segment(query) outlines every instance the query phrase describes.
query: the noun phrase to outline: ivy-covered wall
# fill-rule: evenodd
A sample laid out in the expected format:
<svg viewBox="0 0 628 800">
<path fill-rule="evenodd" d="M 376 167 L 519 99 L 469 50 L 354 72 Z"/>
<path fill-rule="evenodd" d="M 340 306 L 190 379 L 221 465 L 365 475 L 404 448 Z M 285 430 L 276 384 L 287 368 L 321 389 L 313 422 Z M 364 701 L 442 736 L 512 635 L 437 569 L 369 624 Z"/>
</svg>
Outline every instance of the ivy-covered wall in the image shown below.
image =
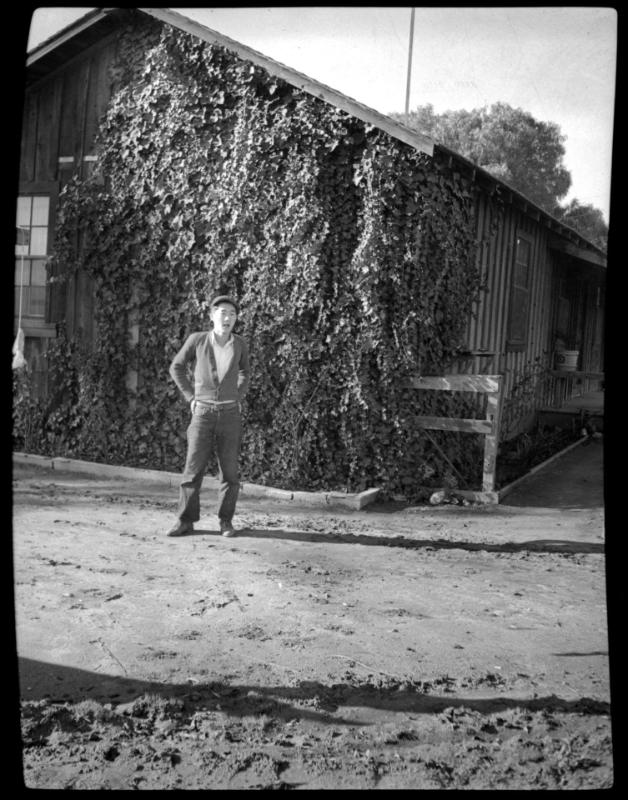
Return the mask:
<svg viewBox="0 0 628 800">
<path fill-rule="evenodd" d="M 207 328 L 209 294 L 226 289 L 239 297 L 242 309 L 238 330 L 250 343 L 253 380 L 244 411 L 243 479 L 283 487 L 358 491 L 373 485 L 410 498 L 421 484 L 480 488 L 483 440 L 472 435 L 418 430 L 412 423 L 417 414 L 463 415 L 463 397 L 405 389 L 408 374 L 443 374 L 450 366 L 479 287 L 473 189 L 468 180 L 442 163 L 217 47 L 170 27 L 128 27 L 119 40 L 112 98 L 98 135 L 98 160 L 88 180 L 71 180 L 61 195 L 53 269 L 58 281 L 82 269 L 94 279 L 96 337 L 90 348 L 60 336 L 48 350 L 53 392 L 47 404 L 36 406 L 23 390 L 14 408 L 16 445 L 38 452 L 177 471 L 183 466 L 188 409 L 168 375 L 169 363 L 189 332 Z M 132 321 L 139 324 L 139 342 L 134 345 L 128 329 Z M 137 387 L 128 387 L 129 369 L 138 369 Z"/>
</svg>

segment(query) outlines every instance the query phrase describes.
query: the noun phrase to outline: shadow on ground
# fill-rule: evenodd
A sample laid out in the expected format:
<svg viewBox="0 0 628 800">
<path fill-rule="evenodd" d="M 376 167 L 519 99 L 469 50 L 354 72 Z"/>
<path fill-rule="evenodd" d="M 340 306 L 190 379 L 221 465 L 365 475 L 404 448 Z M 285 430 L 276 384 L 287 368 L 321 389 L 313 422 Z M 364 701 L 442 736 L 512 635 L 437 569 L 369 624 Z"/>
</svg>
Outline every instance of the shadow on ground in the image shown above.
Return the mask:
<svg viewBox="0 0 628 800">
<path fill-rule="evenodd" d="M 358 720 L 328 716 L 343 706 L 354 708 L 365 707 L 390 711 L 438 714 L 449 708 L 464 708 L 487 714 L 514 708 L 595 715 L 610 713 L 610 703 L 584 697 L 568 701 L 555 696 L 528 698 L 495 697 L 489 698 L 463 698 L 454 696 L 455 681 L 444 678 L 433 683 L 395 680 L 332 684 L 328 686 L 316 681 L 301 681 L 292 686 L 260 686 L 211 682 L 196 685 L 142 681 L 127 677 L 107 675 L 19 657 L 20 693 L 23 701 L 45 700 L 49 703 L 77 703 L 88 699 L 102 703 L 128 704 L 147 694 L 167 699 L 180 699 L 187 707 L 199 710 L 215 710 L 237 717 L 259 714 L 272 714 L 285 720 L 300 718 L 338 725 L 364 724 Z M 445 697 L 430 692 L 445 692 Z M 488 675 L 484 683 L 490 683 Z"/>
<path fill-rule="evenodd" d="M 529 476 L 503 498 L 502 503 L 508 506 L 528 508 L 536 507 L 586 509 L 604 507 L 604 455 L 603 440 L 592 439 L 571 450 L 534 474 Z"/>
<path fill-rule="evenodd" d="M 506 553 L 525 552 L 535 552 L 577 554 L 604 553 L 604 544 L 595 542 L 576 542 L 567 540 L 551 539 L 533 540 L 519 543 L 509 542 L 501 544 L 452 541 L 437 539 L 417 539 L 400 536 L 381 536 L 366 534 L 338 533 L 319 533 L 281 529 L 270 530 L 266 529 L 242 528 L 234 539 L 280 539 L 288 541 L 309 542 L 329 544 L 356 544 L 370 546 L 436 550 L 459 549 L 470 551 L 481 551 Z M 213 530 L 200 528 L 175 539 L 179 540 L 200 536 L 210 536 L 220 538 L 220 532 Z"/>
</svg>

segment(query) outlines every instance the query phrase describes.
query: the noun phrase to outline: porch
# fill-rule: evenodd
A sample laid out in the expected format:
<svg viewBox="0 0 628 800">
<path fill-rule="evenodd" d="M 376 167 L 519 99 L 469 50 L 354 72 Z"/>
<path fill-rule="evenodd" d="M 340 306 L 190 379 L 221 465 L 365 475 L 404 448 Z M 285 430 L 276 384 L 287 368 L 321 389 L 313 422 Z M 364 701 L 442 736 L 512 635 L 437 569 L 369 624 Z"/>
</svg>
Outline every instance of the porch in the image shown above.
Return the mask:
<svg viewBox="0 0 628 800">
<path fill-rule="evenodd" d="M 604 373 L 551 371 L 550 376 L 550 388 L 549 395 L 550 401 L 538 410 L 538 425 L 543 426 L 578 429 L 586 426 L 598 432 L 603 432 L 604 418 Z"/>
</svg>

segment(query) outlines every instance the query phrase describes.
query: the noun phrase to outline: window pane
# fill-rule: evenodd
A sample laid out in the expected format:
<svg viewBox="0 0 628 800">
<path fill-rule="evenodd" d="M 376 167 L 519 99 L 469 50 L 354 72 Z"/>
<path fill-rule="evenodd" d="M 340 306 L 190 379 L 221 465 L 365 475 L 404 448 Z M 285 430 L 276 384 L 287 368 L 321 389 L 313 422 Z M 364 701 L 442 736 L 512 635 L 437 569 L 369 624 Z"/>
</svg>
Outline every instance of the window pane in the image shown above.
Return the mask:
<svg viewBox="0 0 628 800">
<path fill-rule="evenodd" d="M 22 196 L 18 197 L 16 225 L 26 227 L 30 227 L 31 201 L 30 197 Z"/>
<path fill-rule="evenodd" d="M 526 240 L 518 237 L 517 242 L 517 261 L 521 262 L 525 264 L 529 264 L 530 260 L 530 243 Z"/>
<path fill-rule="evenodd" d="M 517 263 L 515 266 L 514 282 L 516 286 L 528 289 L 529 275 L 529 266 L 526 264 Z"/>
<path fill-rule="evenodd" d="M 37 337 L 32 337 L 26 336 L 24 340 L 24 354 L 32 369 L 40 371 L 45 369 L 46 343 L 44 339 Z"/>
<path fill-rule="evenodd" d="M 45 255 L 47 251 L 47 228 L 32 228 L 31 232 L 30 255 Z"/>
<path fill-rule="evenodd" d="M 46 259 L 37 259 L 32 261 L 31 274 L 31 285 L 40 286 L 45 286 L 46 282 Z"/>
<path fill-rule="evenodd" d="M 513 292 L 511 309 L 509 339 L 518 342 L 525 342 L 527 335 L 528 309 L 528 292 L 516 289 Z"/>
<path fill-rule="evenodd" d="M 26 313 L 32 316 L 38 316 L 43 317 L 45 312 L 45 287 L 31 287 L 27 290 L 24 291 L 29 293 L 29 300 L 26 306 Z"/>
<path fill-rule="evenodd" d="M 32 220 L 31 224 L 34 226 L 48 226 L 49 216 L 49 198 L 45 196 L 32 197 L 33 205 Z"/>
<path fill-rule="evenodd" d="M 15 266 L 15 278 L 14 283 L 16 286 L 23 285 L 28 285 L 30 281 L 30 259 L 16 259 Z M 21 268 L 23 263 L 23 269 Z"/>
<path fill-rule="evenodd" d="M 568 299 L 564 298 L 559 298 L 557 326 L 558 332 L 566 336 L 569 328 L 570 308 L 570 303 Z"/>
<path fill-rule="evenodd" d="M 47 367 L 46 351 L 47 349 L 47 340 L 29 337 L 25 337 L 25 342 L 24 353 L 30 369 L 34 395 L 38 398 L 44 398 L 46 391 Z"/>
</svg>

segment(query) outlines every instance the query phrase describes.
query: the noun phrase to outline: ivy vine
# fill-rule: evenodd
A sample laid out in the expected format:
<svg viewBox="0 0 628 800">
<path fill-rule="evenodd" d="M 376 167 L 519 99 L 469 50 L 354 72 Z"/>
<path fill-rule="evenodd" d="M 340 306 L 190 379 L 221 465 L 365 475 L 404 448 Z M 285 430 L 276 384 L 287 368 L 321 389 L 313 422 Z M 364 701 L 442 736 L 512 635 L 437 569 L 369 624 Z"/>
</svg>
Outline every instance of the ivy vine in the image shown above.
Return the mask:
<svg viewBox="0 0 628 800">
<path fill-rule="evenodd" d="M 39 450 L 178 472 L 183 464 L 188 409 L 168 375 L 168 364 L 189 332 L 207 327 L 209 294 L 220 289 L 235 292 L 242 304 L 239 330 L 251 345 L 252 381 L 246 404 L 242 464 L 243 479 L 282 487 L 358 491 L 376 484 L 388 495 L 412 496 L 422 484 L 481 482 L 482 441 L 472 435 L 420 431 L 413 422 L 419 414 L 461 414 L 463 398 L 406 389 L 410 374 L 442 374 L 451 368 L 479 283 L 473 185 L 445 162 L 422 153 L 226 51 L 170 27 L 136 22 L 123 32 L 111 76 L 114 90 L 97 137 L 98 160 L 89 178 L 72 180 L 62 191 L 53 261 L 57 281 L 83 269 L 93 279 L 96 337 L 91 349 L 61 336 L 50 350 L 49 362 L 56 389 L 39 419 Z M 129 335 L 131 325 L 138 325 L 139 342 Z M 28 441 L 17 424 L 16 441 Z M 137 382 L 129 381 L 129 370 L 137 370 Z"/>
</svg>

